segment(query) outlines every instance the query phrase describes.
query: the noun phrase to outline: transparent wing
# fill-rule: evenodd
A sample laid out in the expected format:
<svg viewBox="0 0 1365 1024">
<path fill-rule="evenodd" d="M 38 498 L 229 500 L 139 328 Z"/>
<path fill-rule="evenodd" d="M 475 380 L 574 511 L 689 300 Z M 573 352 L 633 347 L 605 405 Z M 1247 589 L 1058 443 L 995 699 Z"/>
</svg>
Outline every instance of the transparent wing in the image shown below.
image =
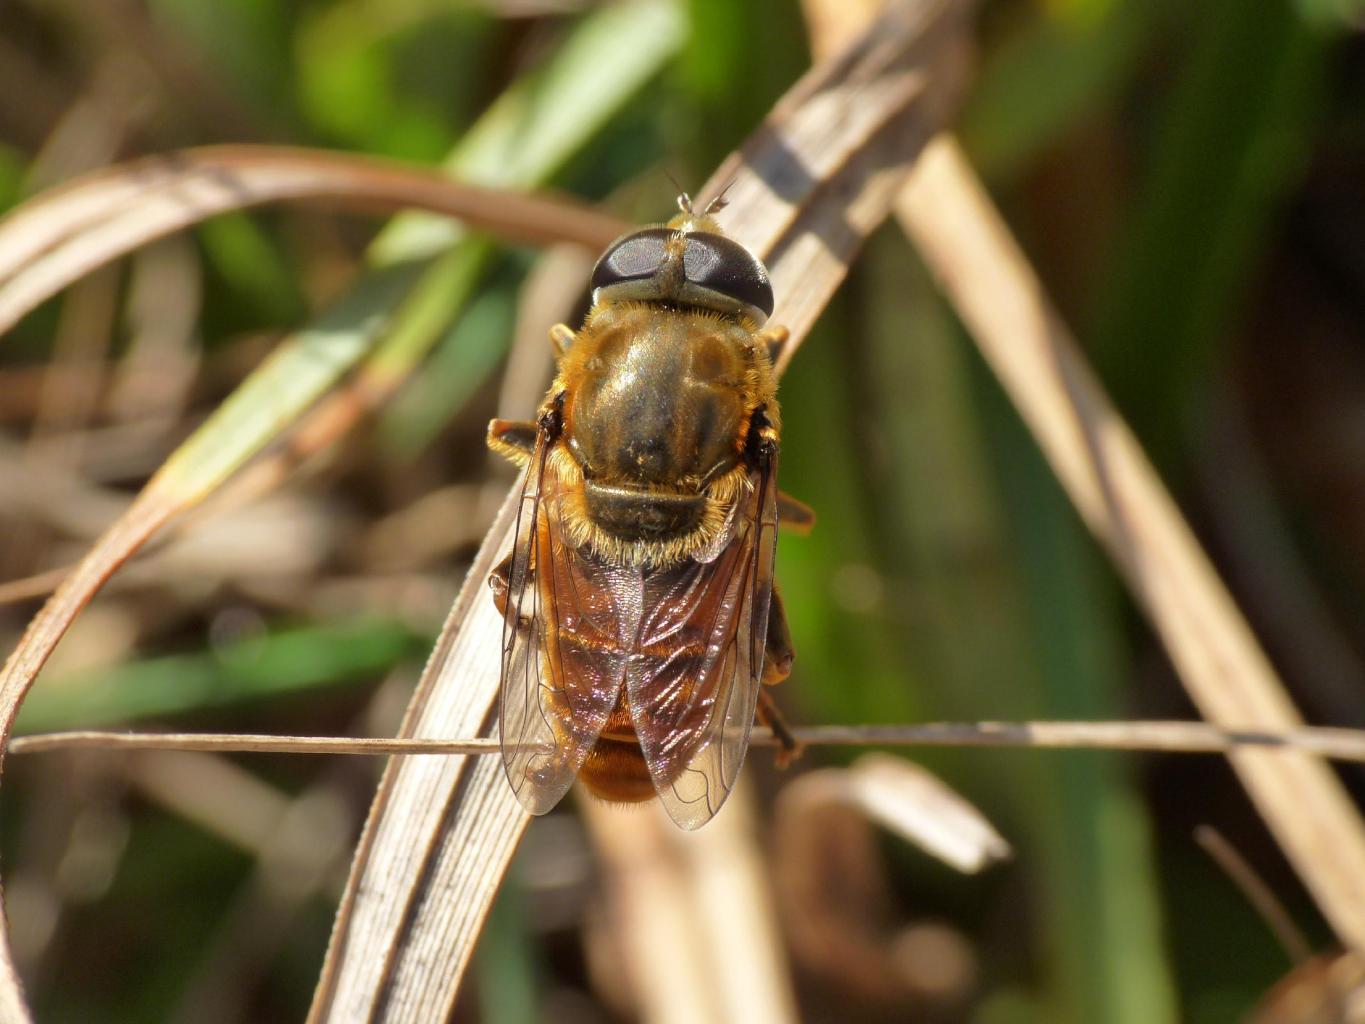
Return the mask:
<svg viewBox="0 0 1365 1024">
<path fill-rule="evenodd" d="M 774 452 L 754 474 L 753 485 L 736 518 L 732 541 L 713 559 L 646 575 L 639 649 L 642 654 L 627 667 L 626 682 L 633 723 L 657 792 L 669 815 L 682 829 L 695 829 L 715 815 L 732 790 L 749 743 L 761 679 L 772 589 L 777 521 L 776 456 Z"/>
<path fill-rule="evenodd" d="M 612 586 L 630 586 L 630 579 L 604 578 L 603 568 L 584 559 L 563 541 L 561 492 L 556 476 L 547 466 L 550 443 L 540 439 L 527 469 L 514 537 L 503 630 L 503 652 L 499 717 L 502 758 L 508 781 L 522 805 L 532 814 L 543 814 L 556 805 L 570 787 L 603 728 L 621 690 L 627 658 L 608 640 L 620 633 L 620 606 L 632 602 L 614 591 Z"/>
</svg>

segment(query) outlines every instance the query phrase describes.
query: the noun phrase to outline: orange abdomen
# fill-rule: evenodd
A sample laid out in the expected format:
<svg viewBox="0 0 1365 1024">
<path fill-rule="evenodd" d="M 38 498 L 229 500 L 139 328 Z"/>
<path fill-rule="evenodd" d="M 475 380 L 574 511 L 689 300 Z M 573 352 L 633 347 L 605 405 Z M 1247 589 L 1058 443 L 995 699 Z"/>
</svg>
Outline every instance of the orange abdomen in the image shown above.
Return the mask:
<svg viewBox="0 0 1365 1024">
<path fill-rule="evenodd" d="M 596 797 L 613 802 L 634 803 L 645 801 L 655 797 L 655 789 L 638 742 L 600 738 L 593 748 L 579 773 L 579 778 Z"/>
</svg>

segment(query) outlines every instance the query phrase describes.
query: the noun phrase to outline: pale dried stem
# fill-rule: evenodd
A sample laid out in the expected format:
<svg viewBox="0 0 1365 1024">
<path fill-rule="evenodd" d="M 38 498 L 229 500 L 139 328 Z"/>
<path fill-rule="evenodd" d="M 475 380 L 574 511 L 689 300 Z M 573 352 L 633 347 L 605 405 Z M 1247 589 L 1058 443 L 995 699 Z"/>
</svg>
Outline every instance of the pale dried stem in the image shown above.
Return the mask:
<svg viewBox="0 0 1365 1024">
<path fill-rule="evenodd" d="M 950 0 L 893 3 L 880 23 L 842 57 L 817 68 L 795 87 L 747 147 L 718 170 L 702 199 L 733 179 L 725 225 L 737 238 L 767 260 L 781 301 L 773 319 L 793 329 L 793 350 L 842 279 L 854 249 L 888 213 L 890 201 L 921 145 L 945 118 L 963 74 L 960 30 L 964 7 Z M 310 1017 L 314 1021 L 442 1020 L 448 1015 L 489 906 L 527 821 L 493 758 L 405 758 L 390 764 L 364 831 Z M 502 624 L 482 583 L 509 543 L 514 505 L 508 500 L 476 559 L 409 709 L 403 735 L 432 737 L 485 734 L 496 696 Z"/>
<path fill-rule="evenodd" d="M 1303 722 L 1247 624 L 1138 444 L 1045 295 L 1044 289 L 956 143 L 945 135 L 929 145 L 897 202 L 897 214 L 1028 425 L 1086 523 L 1103 544 L 1135 598 L 1156 629 L 1194 702 L 1209 721 L 1231 732 L 1293 733 Z M 1301 750 L 1234 749 L 1229 757 L 1252 799 L 1344 944 L 1365 952 L 1365 826 L 1339 781 L 1321 761 Z"/>
<path fill-rule="evenodd" d="M 1037 721 L 1029 722 L 920 723 L 905 725 L 839 725 L 796 728 L 790 731 L 805 746 L 965 747 L 1122 750 L 1138 752 L 1225 754 L 1243 748 L 1284 748 L 1344 762 L 1365 763 L 1365 731 L 1324 727 L 1305 727 L 1290 731 L 1232 730 L 1201 722 L 1175 721 Z M 207 751 L 213 752 L 369 755 L 480 755 L 498 753 L 499 741 L 492 737 L 457 739 L 336 737 L 209 733 L 152 733 L 84 730 L 17 737 L 9 741 L 9 753 L 22 754 L 77 749 Z M 758 746 L 778 746 L 778 742 L 767 728 L 754 727 L 751 743 Z"/>
<path fill-rule="evenodd" d="M 686 1024 L 696 1021 L 778 1024 L 799 1019 L 756 830 L 752 793 L 742 784 L 731 797 L 725 812 L 694 834 L 679 830 L 657 804 L 623 810 L 589 798 L 582 809 L 604 869 L 603 874 L 618 954 L 639 1003 L 639 1018 L 648 1024 Z"/>
<path fill-rule="evenodd" d="M 52 592 L 70 574 L 74 567 L 69 565 L 39 572 L 24 578 L 0 582 L 0 605 L 23 601 L 45 596 Z"/>
</svg>

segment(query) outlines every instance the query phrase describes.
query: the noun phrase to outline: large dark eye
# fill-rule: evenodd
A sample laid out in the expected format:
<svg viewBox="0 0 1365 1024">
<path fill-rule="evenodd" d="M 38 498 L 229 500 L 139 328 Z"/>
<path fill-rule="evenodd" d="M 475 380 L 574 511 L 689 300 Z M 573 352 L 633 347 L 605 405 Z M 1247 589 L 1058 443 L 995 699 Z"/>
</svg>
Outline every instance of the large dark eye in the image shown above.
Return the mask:
<svg viewBox="0 0 1365 1024">
<path fill-rule="evenodd" d="M 763 319 L 771 314 L 775 302 L 765 266 L 742 245 L 720 234 L 702 231 L 685 231 L 682 275 L 660 275 L 669 256 L 669 245 L 679 237 L 677 228 L 659 227 L 639 230 L 616 240 L 595 265 L 590 284 L 595 294 L 601 289 L 612 289 L 617 298 L 629 297 L 646 301 L 675 301 L 728 312 L 747 310 Z"/>
<path fill-rule="evenodd" d="M 701 287 L 762 311 L 765 317 L 771 314 L 774 307 L 773 291 L 765 268 L 761 261 L 738 242 L 724 236 L 707 232 L 692 232 L 688 234 L 684 258 L 685 275 L 688 281 Z"/>
<path fill-rule="evenodd" d="M 664 259 L 667 239 L 674 233 L 671 229 L 661 227 L 644 229 L 624 236 L 611 245 L 596 264 L 591 279 L 592 290 L 624 282 L 649 279 L 657 273 Z"/>
</svg>

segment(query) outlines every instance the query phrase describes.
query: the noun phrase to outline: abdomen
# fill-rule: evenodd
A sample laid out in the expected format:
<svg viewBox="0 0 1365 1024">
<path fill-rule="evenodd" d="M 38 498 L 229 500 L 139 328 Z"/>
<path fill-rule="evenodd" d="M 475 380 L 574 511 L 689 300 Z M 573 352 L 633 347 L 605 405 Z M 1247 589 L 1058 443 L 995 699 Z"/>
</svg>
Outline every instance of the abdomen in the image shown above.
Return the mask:
<svg viewBox="0 0 1365 1024">
<path fill-rule="evenodd" d="M 638 741 L 599 738 L 580 771 L 579 778 L 595 797 L 613 802 L 634 803 L 650 800 L 655 794 L 655 789 Z"/>
</svg>

